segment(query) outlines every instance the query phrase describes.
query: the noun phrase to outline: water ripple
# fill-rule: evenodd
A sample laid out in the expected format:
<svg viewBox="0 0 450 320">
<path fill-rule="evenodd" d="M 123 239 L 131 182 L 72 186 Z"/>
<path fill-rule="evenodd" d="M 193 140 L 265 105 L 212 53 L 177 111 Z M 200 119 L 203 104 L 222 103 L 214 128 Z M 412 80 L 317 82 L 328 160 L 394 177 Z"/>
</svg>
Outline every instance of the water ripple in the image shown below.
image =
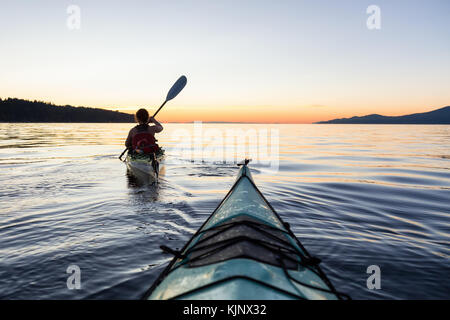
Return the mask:
<svg viewBox="0 0 450 320">
<path fill-rule="evenodd" d="M 161 244 L 180 249 L 215 208 L 233 183 L 237 169 L 235 165 L 202 161 L 196 153 L 190 160 L 170 149 L 178 142 L 171 139 L 173 132 L 179 128 L 193 130 L 190 124 L 167 124 L 159 142 L 167 147 L 168 161 L 158 186 L 141 185 L 126 175 L 125 165 L 116 159 L 123 149 L 123 141 L 129 129 L 129 124 L 0 124 L 0 231 L 2 242 L 0 249 L 0 299 L 136 299 L 146 290 L 172 257 L 160 251 Z M 450 285 L 445 281 L 450 273 L 450 172 L 448 146 L 450 131 L 448 126 L 350 126 L 274 125 L 280 132 L 280 169 L 275 175 L 256 162 L 251 165 L 256 184 L 310 252 L 323 260 L 322 266 L 338 289 L 348 293 L 355 299 L 449 299 Z M 72 264 L 80 266 L 82 273 L 82 290 L 68 290 L 66 268 Z M 382 271 L 382 290 L 367 290 L 367 266 L 379 265 Z M 228 125 L 204 124 L 205 128 L 226 129 Z M 253 129 L 267 128 L 267 125 L 252 125 Z"/>
</svg>

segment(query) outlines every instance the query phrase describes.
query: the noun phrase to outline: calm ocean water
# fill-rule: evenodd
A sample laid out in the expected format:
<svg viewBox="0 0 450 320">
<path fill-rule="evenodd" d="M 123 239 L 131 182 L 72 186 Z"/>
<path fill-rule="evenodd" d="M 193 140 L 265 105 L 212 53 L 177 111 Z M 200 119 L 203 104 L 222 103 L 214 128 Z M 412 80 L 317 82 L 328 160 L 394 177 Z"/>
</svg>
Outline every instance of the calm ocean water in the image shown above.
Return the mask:
<svg viewBox="0 0 450 320">
<path fill-rule="evenodd" d="M 179 153 L 179 136 L 194 142 L 194 124 L 167 124 L 164 132 L 159 135 L 159 142 L 166 147 L 167 161 L 159 186 L 143 186 L 127 176 L 125 165 L 116 159 L 123 149 L 123 143 L 131 124 L 2 124 L 0 130 L 0 299 L 136 299 L 146 290 L 171 258 L 160 251 L 161 243 L 177 249 L 185 243 L 214 209 L 232 185 L 237 168 L 234 164 L 215 162 L 222 154 L 220 149 L 205 149 L 203 159 L 200 150 Z M 256 184 L 310 252 L 322 259 L 323 268 L 338 289 L 349 294 L 355 299 L 450 299 L 450 247 L 450 126 L 382 125 L 283 125 L 203 124 L 203 130 L 220 138 L 202 142 L 218 146 L 225 144 L 227 130 L 264 133 L 266 128 L 280 140 L 271 144 L 265 159 L 279 160 L 277 172 L 257 160 L 251 166 Z M 78 265 L 81 270 L 81 290 L 69 290 L 66 286 L 68 265 Z M 368 290 L 366 268 L 377 264 L 381 270 L 381 290 Z M 231 142 L 223 152 L 241 159 L 246 155 Z M 261 149 L 248 151 L 253 158 L 260 159 Z"/>
</svg>

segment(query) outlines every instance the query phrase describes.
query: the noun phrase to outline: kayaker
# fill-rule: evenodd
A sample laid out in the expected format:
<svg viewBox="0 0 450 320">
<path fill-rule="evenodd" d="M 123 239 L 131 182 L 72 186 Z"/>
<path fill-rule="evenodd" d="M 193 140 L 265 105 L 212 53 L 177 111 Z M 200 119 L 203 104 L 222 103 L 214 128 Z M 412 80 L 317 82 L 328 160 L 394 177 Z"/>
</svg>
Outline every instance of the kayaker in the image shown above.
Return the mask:
<svg viewBox="0 0 450 320">
<path fill-rule="evenodd" d="M 149 112 L 145 109 L 139 109 L 135 115 L 135 119 L 138 125 L 131 129 L 126 140 L 125 145 L 131 152 L 143 154 L 148 154 L 155 153 L 159 150 L 159 146 L 157 145 L 155 137 L 155 133 L 159 133 L 163 130 L 163 126 L 155 119 L 153 117 L 149 117 Z M 153 123 L 154 125 L 150 127 L 149 123 Z"/>
</svg>

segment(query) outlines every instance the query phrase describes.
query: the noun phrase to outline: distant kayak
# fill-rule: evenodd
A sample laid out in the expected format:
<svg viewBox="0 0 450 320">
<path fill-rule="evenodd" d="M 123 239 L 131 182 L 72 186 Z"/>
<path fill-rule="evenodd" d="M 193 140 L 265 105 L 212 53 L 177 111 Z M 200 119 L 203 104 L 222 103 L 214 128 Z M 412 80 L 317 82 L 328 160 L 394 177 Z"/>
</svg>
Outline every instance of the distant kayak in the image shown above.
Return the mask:
<svg viewBox="0 0 450 320">
<path fill-rule="evenodd" d="M 180 252 L 161 245 L 163 250 L 175 256 L 142 298 L 159 300 L 176 299 L 201 300 L 258 300 L 323 299 L 327 300 L 348 299 L 348 296 L 337 291 L 318 265 L 321 260 L 311 256 L 291 231 L 289 225 L 282 220 L 255 185 L 246 161 L 242 164 L 235 183 L 217 208 Z"/>
<path fill-rule="evenodd" d="M 164 154 L 164 150 L 160 148 L 160 151 L 153 158 L 153 155 L 136 155 L 128 154 L 125 160 L 126 165 L 129 172 L 131 174 L 137 178 L 142 181 L 149 182 L 154 182 L 158 180 L 159 174 L 161 169 L 163 165 Z"/>
</svg>

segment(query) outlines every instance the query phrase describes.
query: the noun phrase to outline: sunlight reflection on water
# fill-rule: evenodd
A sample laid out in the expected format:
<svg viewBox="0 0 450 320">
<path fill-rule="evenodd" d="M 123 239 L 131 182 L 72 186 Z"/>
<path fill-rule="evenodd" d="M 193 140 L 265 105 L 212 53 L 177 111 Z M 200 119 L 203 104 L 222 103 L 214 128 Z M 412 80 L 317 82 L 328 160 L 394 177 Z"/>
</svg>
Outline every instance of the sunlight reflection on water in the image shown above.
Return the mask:
<svg viewBox="0 0 450 320">
<path fill-rule="evenodd" d="M 101 298 L 137 298 L 145 291 L 170 258 L 160 252 L 159 245 L 163 243 L 174 248 L 181 247 L 205 220 L 229 189 L 237 172 L 236 165 L 211 161 L 207 156 L 202 163 L 199 151 L 193 149 L 189 160 L 173 148 L 180 142 L 173 135 L 180 130 L 193 132 L 193 124 L 165 124 L 165 131 L 157 137 L 167 152 L 166 171 L 157 187 L 139 185 L 127 176 L 125 167 L 116 157 L 122 152 L 124 140 L 131 124 L 4 124 L 0 125 L 0 235 L 0 298 L 54 299 Z M 257 162 L 251 165 L 256 183 L 282 217 L 291 224 L 293 230 L 309 251 L 323 259 L 323 268 L 339 290 L 349 293 L 354 298 L 434 298 L 449 299 L 450 286 L 442 280 L 448 279 L 450 248 L 450 126 L 360 125 L 285 125 L 203 124 L 204 129 L 213 128 L 223 132 L 229 129 L 255 129 L 276 128 L 279 133 L 279 170 L 275 173 Z M 73 291 L 66 288 L 66 267 L 71 263 L 79 264 L 83 272 L 83 290 Z M 382 272 L 382 290 L 372 292 L 366 288 L 366 267 L 373 264 L 380 265 Z M 236 153 L 236 143 L 224 149 L 240 160 L 245 156 Z"/>
</svg>

